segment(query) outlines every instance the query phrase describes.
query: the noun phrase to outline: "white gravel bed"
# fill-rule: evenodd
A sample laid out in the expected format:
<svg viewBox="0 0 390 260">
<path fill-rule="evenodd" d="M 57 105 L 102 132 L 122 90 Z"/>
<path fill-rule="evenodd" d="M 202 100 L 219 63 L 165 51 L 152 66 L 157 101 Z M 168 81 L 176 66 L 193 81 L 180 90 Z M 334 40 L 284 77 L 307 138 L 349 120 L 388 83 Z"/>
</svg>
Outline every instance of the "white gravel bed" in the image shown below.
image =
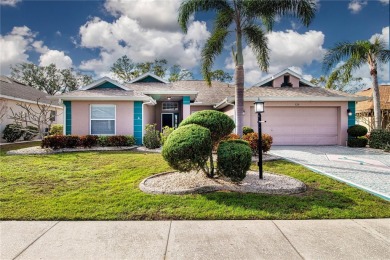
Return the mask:
<svg viewBox="0 0 390 260">
<path fill-rule="evenodd" d="M 287 176 L 264 172 L 262 181 L 261 179 L 260 181 L 258 172 L 248 170 L 246 178 L 242 182 L 238 184 L 230 182 L 227 178 L 218 178 L 212 179 L 205 177 L 203 173 L 194 171 L 190 172 L 172 172 L 157 174 L 143 180 L 140 184 L 140 189 L 146 193 L 157 194 L 182 194 L 203 193 L 217 191 L 231 191 L 243 193 L 283 194 L 291 194 L 300 193 L 306 191 L 306 185 L 302 182 L 296 179 Z"/>
<path fill-rule="evenodd" d="M 24 149 L 12 150 L 7 152 L 8 155 L 29 155 L 50 154 L 62 153 L 73 152 L 94 151 L 114 151 L 131 150 L 137 148 L 137 146 L 121 147 L 97 147 L 85 148 L 81 147 L 73 148 L 68 148 L 56 149 L 56 150 L 49 148 L 42 148 L 39 146 L 34 146 L 36 147 L 22 148 Z"/>
</svg>

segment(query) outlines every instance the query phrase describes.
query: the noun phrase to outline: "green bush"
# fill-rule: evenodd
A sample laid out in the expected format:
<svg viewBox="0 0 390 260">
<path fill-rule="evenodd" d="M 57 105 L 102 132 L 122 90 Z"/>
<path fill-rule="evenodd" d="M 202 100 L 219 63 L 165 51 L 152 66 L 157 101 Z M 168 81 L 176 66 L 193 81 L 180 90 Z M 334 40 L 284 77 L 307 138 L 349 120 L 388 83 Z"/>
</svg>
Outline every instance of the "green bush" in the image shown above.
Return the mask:
<svg viewBox="0 0 390 260">
<path fill-rule="evenodd" d="M 23 136 L 23 132 L 19 126 L 15 124 L 8 124 L 3 131 L 3 139 L 4 139 L 8 142 L 14 142 Z"/>
<path fill-rule="evenodd" d="M 42 140 L 41 145 L 42 148 L 49 148 L 56 149 L 65 148 L 66 142 L 66 136 L 60 135 L 50 135 L 52 136 L 47 136 Z"/>
<path fill-rule="evenodd" d="M 253 133 L 254 131 L 251 127 L 245 126 L 243 128 L 243 135 L 245 135 L 249 133 Z"/>
<path fill-rule="evenodd" d="M 91 148 L 92 146 L 96 146 L 98 143 L 98 139 L 100 138 L 96 135 L 86 135 L 84 136 L 80 136 L 80 145 L 84 147 L 85 149 L 86 147 Z"/>
<path fill-rule="evenodd" d="M 245 135 L 244 135 L 242 139 L 248 142 L 254 156 L 258 154 L 258 133 L 250 133 Z M 264 133 L 263 135 L 262 133 L 262 152 L 264 153 L 268 152 L 271 148 L 273 141 L 273 140 L 272 136 L 269 135 Z"/>
<path fill-rule="evenodd" d="M 235 127 L 234 121 L 228 116 L 221 112 L 213 110 L 205 110 L 199 111 L 194 113 L 185 119 L 180 123 L 179 127 L 184 126 L 190 124 L 196 124 L 202 126 L 206 128 L 210 131 L 213 144 L 214 145 L 220 141 L 220 140 L 231 133 Z"/>
<path fill-rule="evenodd" d="M 64 136 L 64 147 L 67 148 L 74 148 L 78 146 L 80 142 L 80 140 L 79 136 L 75 135 L 68 135 Z"/>
<path fill-rule="evenodd" d="M 179 171 L 201 170 L 207 175 L 209 175 L 206 164 L 208 157 L 211 153 L 212 149 L 210 132 L 207 128 L 193 124 L 188 124 L 190 125 L 181 126 L 170 134 L 164 145 L 162 152 L 163 157 L 171 167 Z"/>
<path fill-rule="evenodd" d="M 126 136 L 125 136 L 127 140 L 126 145 L 127 146 L 134 146 L 136 144 L 136 140 L 134 136 L 128 135 Z"/>
<path fill-rule="evenodd" d="M 160 133 L 161 145 L 163 146 L 166 141 L 168 137 L 174 130 L 174 128 L 167 126 L 165 126 L 164 128 L 163 126 L 162 133 Z"/>
<path fill-rule="evenodd" d="M 356 138 L 348 138 L 347 145 L 350 147 L 366 147 L 367 143 L 368 143 L 368 139 L 365 137 L 358 137 Z"/>
<path fill-rule="evenodd" d="M 104 147 L 110 146 L 109 145 L 109 143 L 108 136 L 98 136 L 98 145 Z"/>
<path fill-rule="evenodd" d="M 128 140 L 126 136 L 122 135 L 116 135 L 112 136 L 109 136 L 108 139 L 109 146 L 117 146 L 115 147 L 127 146 Z"/>
<path fill-rule="evenodd" d="M 354 137 L 364 136 L 366 135 L 368 131 L 367 128 L 361 125 L 353 125 L 348 128 L 347 132 L 349 136 Z"/>
<path fill-rule="evenodd" d="M 385 147 L 390 145 L 390 131 L 388 130 L 380 129 L 376 129 L 371 131 L 369 141 L 369 147 L 379 149 L 384 149 L 387 148 Z"/>
<path fill-rule="evenodd" d="M 62 135 L 63 133 L 63 125 L 61 124 L 52 124 L 50 128 L 49 134 L 52 135 Z"/>
<path fill-rule="evenodd" d="M 221 141 L 222 143 L 222 141 L 235 140 L 240 139 L 240 136 L 234 133 L 232 133 L 224 137 L 220 140 L 220 142 L 219 142 L 213 146 L 213 151 L 217 151 L 218 149 L 218 147 Z"/>
<path fill-rule="evenodd" d="M 34 137 L 38 135 L 39 132 L 37 127 L 32 126 L 28 126 L 22 131 L 23 133 L 23 138 L 25 141 L 29 141 L 33 139 Z"/>
<path fill-rule="evenodd" d="M 147 124 L 145 127 L 145 131 L 143 139 L 143 143 L 146 148 L 151 149 L 159 148 L 161 145 L 159 135 L 159 131 L 156 130 L 156 124 Z"/>
<path fill-rule="evenodd" d="M 246 173 L 249 169 L 251 165 L 252 153 L 251 149 L 246 141 L 240 140 L 230 140 L 228 141 L 222 141 L 219 146 L 217 151 L 218 159 L 218 172 L 223 175 L 231 179 L 232 181 L 237 182 L 242 181 L 246 177 Z"/>
</svg>

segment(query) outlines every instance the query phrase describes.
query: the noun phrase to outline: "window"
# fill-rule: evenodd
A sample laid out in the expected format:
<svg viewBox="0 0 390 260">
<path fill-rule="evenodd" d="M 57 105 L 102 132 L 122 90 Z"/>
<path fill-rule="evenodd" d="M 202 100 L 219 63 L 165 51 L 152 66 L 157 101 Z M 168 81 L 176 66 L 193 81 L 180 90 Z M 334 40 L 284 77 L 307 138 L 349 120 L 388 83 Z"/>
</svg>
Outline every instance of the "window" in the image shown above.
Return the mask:
<svg viewBox="0 0 390 260">
<path fill-rule="evenodd" d="M 53 122 L 54 121 L 56 121 L 56 111 L 51 110 L 50 112 L 49 119 L 49 120 Z"/>
<path fill-rule="evenodd" d="M 178 110 L 178 102 L 162 102 L 162 110 Z"/>
<path fill-rule="evenodd" d="M 90 133 L 94 135 L 113 135 L 117 132 L 115 131 L 116 111 L 116 106 L 114 105 L 102 105 L 98 104 L 100 105 L 91 105 L 91 111 L 90 116 L 91 122 Z"/>
</svg>

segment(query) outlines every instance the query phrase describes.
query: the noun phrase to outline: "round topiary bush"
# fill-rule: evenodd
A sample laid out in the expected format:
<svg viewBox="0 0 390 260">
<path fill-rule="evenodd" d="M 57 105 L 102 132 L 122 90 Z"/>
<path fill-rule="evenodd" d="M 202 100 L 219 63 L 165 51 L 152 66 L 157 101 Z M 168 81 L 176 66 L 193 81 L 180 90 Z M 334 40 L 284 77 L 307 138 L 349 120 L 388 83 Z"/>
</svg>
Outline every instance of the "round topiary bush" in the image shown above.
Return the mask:
<svg viewBox="0 0 390 260">
<path fill-rule="evenodd" d="M 224 141 L 220 143 L 217 153 L 218 157 L 218 172 L 223 175 L 231 179 L 232 181 L 237 182 L 242 181 L 246 177 L 246 173 L 249 169 L 251 164 L 252 154 L 251 149 L 246 141 L 240 140 L 230 140 L 228 141 Z"/>
<path fill-rule="evenodd" d="M 253 133 L 254 131 L 251 127 L 245 126 L 243 128 L 243 135 L 250 134 L 248 133 Z"/>
<path fill-rule="evenodd" d="M 234 121 L 228 116 L 221 112 L 213 110 L 204 110 L 202 111 L 196 112 L 191 115 L 185 119 L 180 123 L 179 127 L 184 126 L 190 124 L 196 124 L 202 126 L 206 128 L 211 132 L 211 136 L 213 144 L 217 143 L 224 137 L 228 135 L 232 132 L 235 127 Z"/>
<path fill-rule="evenodd" d="M 207 175 L 209 174 L 206 163 L 208 158 L 211 153 L 212 149 L 211 135 L 209 130 L 207 128 L 193 124 L 188 124 L 190 125 L 181 126 L 170 134 L 164 144 L 162 152 L 163 157 L 171 167 L 179 171 L 201 170 Z"/>
<path fill-rule="evenodd" d="M 366 135 L 368 131 L 367 128 L 361 125 L 353 125 L 348 128 L 347 132 L 349 136 L 354 137 L 364 136 Z"/>
<path fill-rule="evenodd" d="M 366 147 L 367 143 L 368 143 L 368 139 L 365 137 L 360 137 L 356 138 L 349 138 L 347 142 L 347 145 L 350 147 Z"/>
<path fill-rule="evenodd" d="M 3 131 L 3 139 L 4 139 L 8 142 L 14 142 L 23 136 L 23 132 L 19 126 L 15 124 L 7 124 Z"/>
</svg>

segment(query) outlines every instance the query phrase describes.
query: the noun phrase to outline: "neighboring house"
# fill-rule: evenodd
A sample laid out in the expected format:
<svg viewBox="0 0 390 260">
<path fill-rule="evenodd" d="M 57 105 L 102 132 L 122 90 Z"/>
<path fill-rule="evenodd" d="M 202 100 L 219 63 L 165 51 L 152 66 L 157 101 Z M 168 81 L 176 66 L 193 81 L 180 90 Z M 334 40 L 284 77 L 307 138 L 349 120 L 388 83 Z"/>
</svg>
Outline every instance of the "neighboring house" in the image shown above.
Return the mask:
<svg viewBox="0 0 390 260">
<path fill-rule="evenodd" d="M 374 122 L 373 103 L 372 99 L 366 101 L 358 102 L 356 108 L 356 115 L 358 123 L 367 127 L 370 132 L 374 127 Z M 380 99 L 380 103 L 382 119 L 382 128 L 390 128 L 390 85 L 379 85 Z M 368 89 L 355 93 L 360 96 L 372 97 L 372 88 L 368 88 Z"/>
<path fill-rule="evenodd" d="M 135 136 L 138 144 L 142 144 L 143 129 L 146 124 L 156 123 L 159 131 L 164 126 L 177 127 L 179 123 L 193 112 L 208 109 L 220 110 L 234 119 L 234 100 L 235 90 L 233 85 L 219 82 L 213 82 L 210 88 L 205 81 L 190 80 L 170 83 L 148 72 L 126 84 L 121 84 L 107 77 L 100 79 L 81 89 L 54 97 L 59 99 L 63 102 L 65 110 L 65 134 L 75 134 L 79 135 L 94 134 L 101 135 L 122 134 L 130 134 Z M 273 135 L 275 145 L 345 145 L 348 126 L 355 124 L 355 115 L 348 117 L 347 109 L 354 111 L 356 101 L 366 100 L 367 98 L 327 89 L 316 87 L 291 70 L 285 70 L 261 82 L 250 88 L 245 90 L 244 107 L 245 111 L 244 125 L 251 126 L 257 132 L 257 119 L 254 109 L 253 102 L 259 98 L 265 101 L 265 106 L 263 132 Z"/>
<path fill-rule="evenodd" d="M 17 113 L 24 110 L 16 105 L 19 103 L 23 103 L 30 104 L 32 109 L 39 112 L 37 105 L 37 101 L 41 104 L 51 104 L 52 108 L 52 113 L 53 123 L 59 124 L 63 124 L 63 117 L 62 115 L 63 107 L 58 105 L 58 101 L 47 99 L 47 94 L 32 87 L 25 85 L 10 78 L 5 76 L 0 76 L 0 92 L 1 120 L 0 124 L 1 142 L 5 141 L 2 138 L 3 134 L 2 133 L 6 125 L 14 123 L 14 121 L 8 117 L 12 116 L 12 112 Z"/>
</svg>

